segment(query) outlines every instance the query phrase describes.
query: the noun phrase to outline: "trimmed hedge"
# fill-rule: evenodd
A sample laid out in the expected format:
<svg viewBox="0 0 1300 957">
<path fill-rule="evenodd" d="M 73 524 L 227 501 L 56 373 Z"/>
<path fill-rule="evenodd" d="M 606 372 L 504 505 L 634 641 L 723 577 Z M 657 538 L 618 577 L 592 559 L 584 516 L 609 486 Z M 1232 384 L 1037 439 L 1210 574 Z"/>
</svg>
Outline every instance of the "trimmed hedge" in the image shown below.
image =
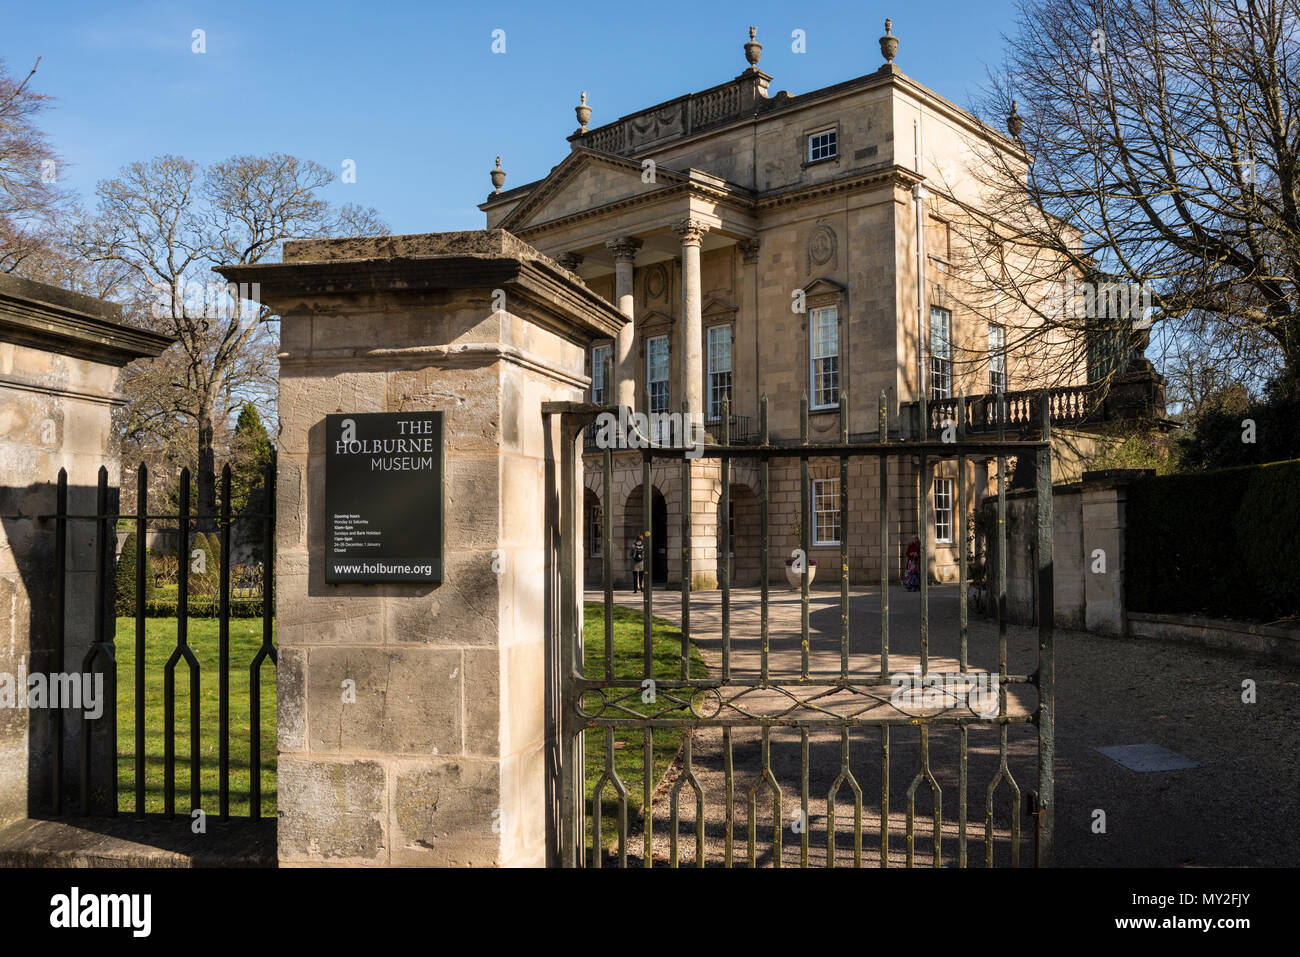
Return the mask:
<svg viewBox="0 0 1300 957">
<path fill-rule="evenodd" d="M 189 617 L 217 618 L 220 604 L 218 599 L 200 596 L 189 596 L 187 608 Z M 262 614 L 262 599 L 252 599 L 230 600 L 230 618 L 260 618 Z M 167 598 L 146 602 L 144 617 L 151 618 L 176 618 L 178 602 L 174 599 Z"/>
<path fill-rule="evenodd" d="M 133 530 L 125 539 L 119 556 L 115 574 L 116 584 L 115 602 L 117 615 L 133 615 L 135 611 L 136 584 L 137 535 Z M 152 551 L 146 548 L 145 581 L 144 595 L 146 606 L 156 598 L 157 588 L 153 574 L 151 561 Z"/>
<path fill-rule="evenodd" d="M 1264 621 L 1300 614 L 1300 460 L 1211 471 L 1147 477 L 1134 482 L 1128 489 L 1125 570 L 1126 602 L 1129 610 L 1148 613 L 1187 614 Z"/>
</svg>

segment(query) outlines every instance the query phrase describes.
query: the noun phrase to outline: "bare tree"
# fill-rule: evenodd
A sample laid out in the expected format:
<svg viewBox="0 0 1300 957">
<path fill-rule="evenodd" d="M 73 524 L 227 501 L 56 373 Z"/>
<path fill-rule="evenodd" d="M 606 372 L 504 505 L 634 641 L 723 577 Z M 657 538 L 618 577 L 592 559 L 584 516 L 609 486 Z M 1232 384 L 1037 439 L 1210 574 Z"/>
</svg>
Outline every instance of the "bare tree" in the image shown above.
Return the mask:
<svg viewBox="0 0 1300 957">
<path fill-rule="evenodd" d="M 40 59 L 20 81 L 11 77 L 0 58 L 0 272 L 14 272 L 29 258 L 48 252 L 50 225 L 70 195 L 57 185 L 59 161 L 36 122 L 37 115 L 48 106 L 50 98 L 35 91 L 32 82 Z"/>
<path fill-rule="evenodd" d="M 280 154 L 263 157 L 237 156 L 205 168 L 179 156 L 164 156 L 132 164 L 97 186 L 98 214 L 73 244 L 91 262 L 119 264 L 128 271 L 141 321 L 176 338 L 178 344 L 158 360 L 134 372 L 125 383 L 137 400 L 129 415 L 128 435 L 174 447 L 177 416 L 187 423 L 193 444 L 198 513 L 209 518 L 216 513 L 215 456 L 219 433 L 228 428 L 230 412 L 247 399 L 272 388 L 274 372 L 275 317 L 255 303 L 256 290 L 233 290 L 210 271 L 216 264 L 251 264 L 278 256 L 285 240 L 342 235 L 374 235 L 388 231 L 374 210 L 354 206 L 332 207 L 318 192 L 332 180 L 332 173 L 318 163 Z"/>
<path fill-rule="evenodd" d="M 983 205 L 965 207 L 970 269 L 988 302 L 1009 297 L 1039 320 L 1026 336 L 1066 335 L 1094 353 L 1131 342 L 1148 318 L 1188 333 L 1187 348 L 1208 334 L 1222 355 L 1247 363 L 1263 344 L 1294 389 L 1300 374 L 1300 215 L 1300 0 L 1022 0 L 1004 74 L 995 76 L 977 110 L 989 125 L 1006 125 L 1025 152 L 976 146 Z M 1105 292 L 1088 304 L 1072 293 L 1084 284 L 1146 290 L 1150 298 L 1118 316 L 1103 307 Z"/>
</svg>

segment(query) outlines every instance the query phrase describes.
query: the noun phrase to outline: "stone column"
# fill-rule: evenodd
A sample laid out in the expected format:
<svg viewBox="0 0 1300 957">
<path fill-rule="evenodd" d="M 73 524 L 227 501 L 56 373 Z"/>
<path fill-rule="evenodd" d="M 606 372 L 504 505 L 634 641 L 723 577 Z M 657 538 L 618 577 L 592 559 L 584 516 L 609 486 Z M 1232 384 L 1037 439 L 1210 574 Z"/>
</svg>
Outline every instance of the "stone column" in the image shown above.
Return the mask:
<svg viewBox="0 0 1300 957">
<path fill-rule="evenodd" d="M 556 435 L 544 426 L 542 402 L 580 402 L 587 386 L 585 354 L 592 341 L 614 337 L 626 320 L 615 309 L 530 246 L 502 230 L 287 243 L 282 264 L 222 268 L 227 278 L 260 283 L 262 300 L 281 316 L 277 508 L 278 784 L 280 866 L 493 866 L 544 865 L 548 850 L 548 761 L 555 742 L 547 711 L 558 646 L 546 524 L 560 462 Z M 436 411 L 444 412 L 443 577 L 439 584 L 325 583 L 325 415 L 336 413 Z M 580 483 L 579 463 L 562 481 Z M 573 515 L 572 535 L 581 542 L 580 519 Z"/>
<path fill-rule="evenodd" d="M 634 291 L 633 282 L 635 253 L 643 245 L 641 240 L 629 237 L 621 237 L 606 243 L 613 255 L 615 264 L 615 303 L 620 312 L 630 320 L 634 320 Z M 634 321 L 629 321 L 618 333 L 613 351 L 617 388 L 616 393 L 618 405 L 636 408 L 635 395 L 635 361 L 634 354 L 635 332 Z"/>
<path fill-rule="evenodd" d="M 674 224 L 673 229 L 681 236 L 682 258 L 681 364 L 683 382 L 683 394 L 687 409 L 692 413 L 703 413 L 702 303 L 700 261 L 702 238 L 709 226 L 700 220 L 688 218 Z"/>
</svg>

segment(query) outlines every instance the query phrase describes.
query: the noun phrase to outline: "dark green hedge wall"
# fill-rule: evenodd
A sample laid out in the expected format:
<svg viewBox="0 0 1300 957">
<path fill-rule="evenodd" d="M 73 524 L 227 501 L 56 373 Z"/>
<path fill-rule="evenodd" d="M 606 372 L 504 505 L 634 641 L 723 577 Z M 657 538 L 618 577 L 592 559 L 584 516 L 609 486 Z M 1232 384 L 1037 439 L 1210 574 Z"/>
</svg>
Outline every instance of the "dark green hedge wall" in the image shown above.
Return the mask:
<svg viewBox="0 0 1300 957">
<path fill-rule="evenodd" d="M 1134 482 L 1128 489 L 1125 582 L 1127 606 L 1131 611 L 1174 614 L 1183 613 L 1264 621 L 1300 614 L 1300 460 L 1212 471 L 1147 477 Z"/>
</svg>

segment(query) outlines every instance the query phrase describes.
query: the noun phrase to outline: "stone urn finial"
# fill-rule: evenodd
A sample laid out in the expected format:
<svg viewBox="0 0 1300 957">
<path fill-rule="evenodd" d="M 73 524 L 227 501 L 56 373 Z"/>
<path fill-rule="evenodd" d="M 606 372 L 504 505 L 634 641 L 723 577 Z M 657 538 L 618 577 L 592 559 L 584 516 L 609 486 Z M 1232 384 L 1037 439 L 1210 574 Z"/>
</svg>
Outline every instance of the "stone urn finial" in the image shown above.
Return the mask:
<svg viewBox="0 0 1300 957">
<path fill-rule="evenodd" d="M 1023 126 L 1023 120 L 1017 110 L 1017 102 L 1013 100 L 1010 112 L 1006 120 L 1007 129 L 1013 138 L 1019 139 Z"/>
<path fill-rule="evenodd" d="M 504 182 L 507 174 L 501 167 L 501 157 L 497 155 L 495 168 L 490 171 L 491 182 L 495 188 L 494 192 L 499 193 Z"/>
<path fill-rule="evenodd" d="M 587 125 L 590 120 L 592 110 L 587 104 L 587 95 L 586 91 L 582 91 L 580 104 L 575 109 L 575 113 L 581 128 L 576 132 L 584 134 L 587 132 Z"/>
<path fill-rule="evenodd" d="M 885 24 L 885 35 L 879 38 L 880 48 L 883 55 L 887 63 L 892 63 L 897 53 L 899 42 L 898 38 L 892 34 L 891 30 L 892 26 L 892 19 L 886 19 Z"/>
<path fill-rule="evenodd" d="M 761 57 L 762 49 L 762 45 L 755 40 L 756 30 L 752 25 L 749 29 L 749 42 L 744 44 L 745 55 L 748 62 L 750 70 L 758 70 L 757 65 Z"/>
</svg>

